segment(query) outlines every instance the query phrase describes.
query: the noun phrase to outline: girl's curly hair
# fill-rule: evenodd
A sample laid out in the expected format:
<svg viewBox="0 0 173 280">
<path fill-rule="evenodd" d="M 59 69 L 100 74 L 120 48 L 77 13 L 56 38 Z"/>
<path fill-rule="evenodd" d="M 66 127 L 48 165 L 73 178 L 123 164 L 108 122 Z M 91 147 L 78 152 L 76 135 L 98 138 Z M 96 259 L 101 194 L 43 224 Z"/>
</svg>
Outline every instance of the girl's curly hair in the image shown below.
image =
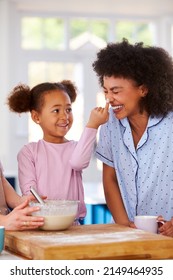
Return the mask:
<svg viewBox="0 0 173 280">
<path fill-rule="evenodd" d="M 165 116 L 168 112 L 173 111 L 173 62 L 172 58 L 163 48 L 151 46 L 146 46 L 141 42 L 137 43 L 133 45 L 129 43 L 127 39 L 123 38 L 122 42 L 116 43 L 109 43 L 106 48 L 100 50 L 97 54 L 97 60 L 95 60 L 93 64 L 93 68 L 97 75 L 99 79 L 100 85 L 103 86 L 103 77 L 106 76 L 122 77 L 126 79 L 130 79 L 135 81 L 137 85 L 144 85 L 148 88 L 148 93 L 144 99 L 143 97 L 143 103 L 141 106 L 152 116 Z"/>
<path fill-rule="evenodd" d="M 17 85 L 10 93 L 7 99 L 7 103 L 11 111 L 19 113 L 27 112 L 32 110 L 41 111 L 42 107 L 44 103 L 44 98 L 45 94 L 51 94 L 51 91 L 58 90 L 66 92 L 69 96 L 72 103 L 76 100 L 77 93 L 77 89 L 75 85 L 69 80 L 63 80 L 63 81 L 56 83 L 45 82 L 37 85 L 31 89 L 28 85 L 22 84 Z"/>
</svg>

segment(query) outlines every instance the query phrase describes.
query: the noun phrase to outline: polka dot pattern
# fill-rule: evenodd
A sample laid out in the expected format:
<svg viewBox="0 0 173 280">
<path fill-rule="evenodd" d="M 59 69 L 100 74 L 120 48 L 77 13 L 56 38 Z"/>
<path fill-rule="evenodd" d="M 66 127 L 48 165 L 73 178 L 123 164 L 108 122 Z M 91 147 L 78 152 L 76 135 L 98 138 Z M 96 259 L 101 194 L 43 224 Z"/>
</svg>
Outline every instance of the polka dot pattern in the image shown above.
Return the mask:
<svg viewBox="0 0 173 280">
<path fill-rule="evenodd" d="M 170 113 L 167 117 L 161 118 L 151 118 L 149 119 L 147 128 L 135 149 L 129 124 L 127 119 L 119 120 L 116 119 L 112 112 L 110 112 L 110 118 L 108 122 L 102 126 L 100 130 L 99 141 L 96 150 L 96 157 L 106 164 L 115 168 L 120 189 L 125 206 L 130 220 L 133 220 L 136 214 L 147 215 L 161 215 L 166 219 L 170 219 L 173 215 L 173 113 Z"/>
</svg>

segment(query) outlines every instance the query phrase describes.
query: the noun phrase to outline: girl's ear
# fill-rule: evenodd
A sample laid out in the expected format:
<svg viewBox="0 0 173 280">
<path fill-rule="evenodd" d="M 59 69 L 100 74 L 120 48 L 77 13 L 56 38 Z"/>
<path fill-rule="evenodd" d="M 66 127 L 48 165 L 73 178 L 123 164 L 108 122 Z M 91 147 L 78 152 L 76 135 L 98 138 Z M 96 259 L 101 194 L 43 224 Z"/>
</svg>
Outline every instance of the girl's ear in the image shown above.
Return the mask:
<svg viewBox="0 0 173 280">
<path fill-rule="evenodd" d="M 37 111 L 33 110 L 31 112 L 31 117 L 33 121 L 37 124 L 41 123 L 40 122 L 39 117 L 39 113 Z"/>
</svg>

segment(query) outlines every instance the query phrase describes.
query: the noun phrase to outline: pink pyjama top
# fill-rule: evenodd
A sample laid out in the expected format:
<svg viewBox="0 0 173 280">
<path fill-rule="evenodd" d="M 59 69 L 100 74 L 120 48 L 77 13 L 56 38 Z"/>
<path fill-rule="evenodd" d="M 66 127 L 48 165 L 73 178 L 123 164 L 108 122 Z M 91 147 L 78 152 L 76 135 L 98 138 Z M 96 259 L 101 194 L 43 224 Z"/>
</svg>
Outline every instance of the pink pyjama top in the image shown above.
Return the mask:
<svg viewBox="0 0 173 280">
<path fill-rule="evenodd" d="M 83 132 L 79 141 L 77 142 L 72 140 L 66 143 L 58 144 L 47 142 L 43 140 L 39 140 L 38 142 L 33 142 L 26 145 L 22 148 L 18 154 L 18 171 L 19 183 L 22 193 L 26 195 L 30 193 L 30 186 L 33 186 L 40 195 L 45 195 L 49 199 L 58 199 L 79 200 L 78 218 L 84 218 L 86 214 L 86 207 L 84 201 L 84 193 L 82 179 L 82 170 L 88 166 L 92 155 L 97 131 L 96 129 L 86 127 Z"/>
</svg>

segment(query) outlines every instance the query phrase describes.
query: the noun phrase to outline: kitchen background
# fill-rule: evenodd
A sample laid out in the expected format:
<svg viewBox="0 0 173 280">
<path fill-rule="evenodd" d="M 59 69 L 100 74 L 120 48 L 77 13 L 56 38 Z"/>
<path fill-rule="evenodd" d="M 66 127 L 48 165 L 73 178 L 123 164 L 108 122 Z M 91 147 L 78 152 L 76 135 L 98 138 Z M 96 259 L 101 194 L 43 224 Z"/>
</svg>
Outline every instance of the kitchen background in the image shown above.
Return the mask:
<svg viewBox="0 0 173 280">
<path fill-rule="evenodd" d="M 20 82 L 28 83 L 31 87 L 38 83 L 46 81 L 59 81 L 63 79 L 70 79 L 75 82 L 79 90 L 78 98 L 73 108 L 74 116 L 74 122 L 73 127 L 70 131 L 68 137 L 78 140 L 92 108 L 98 105 L 104 106 L 104 98 L 95 75 L 92 69 L 92 63 L 96 56 L 97 51 L 105 46 L 107 42 L 116 42 L 125 37 L 131 42 L 143 41 L 145 44 L 161 46 L 173 55 L 173 0 L 147 0 L 143 1 L 135 0 L 62 0 L 0 0 L 0 125 L 0 156 L 6 176 L 19 192 L 17 173 L 17 163 L 16 156 L 21 147 L 29 141 L 37 141 L 42 135 L 39 127 L 32 123 L 28 114 L 17 115 L 9 112 L 6 102 L 7 95 L 12 88 Z M 88 211 L 85 223 L 109 222 L 111 218 L 105 204 L 101 180 L 101 164 L 93 156 L 90 165 L 83 173 L 86 200 Z"/>
</svg>

